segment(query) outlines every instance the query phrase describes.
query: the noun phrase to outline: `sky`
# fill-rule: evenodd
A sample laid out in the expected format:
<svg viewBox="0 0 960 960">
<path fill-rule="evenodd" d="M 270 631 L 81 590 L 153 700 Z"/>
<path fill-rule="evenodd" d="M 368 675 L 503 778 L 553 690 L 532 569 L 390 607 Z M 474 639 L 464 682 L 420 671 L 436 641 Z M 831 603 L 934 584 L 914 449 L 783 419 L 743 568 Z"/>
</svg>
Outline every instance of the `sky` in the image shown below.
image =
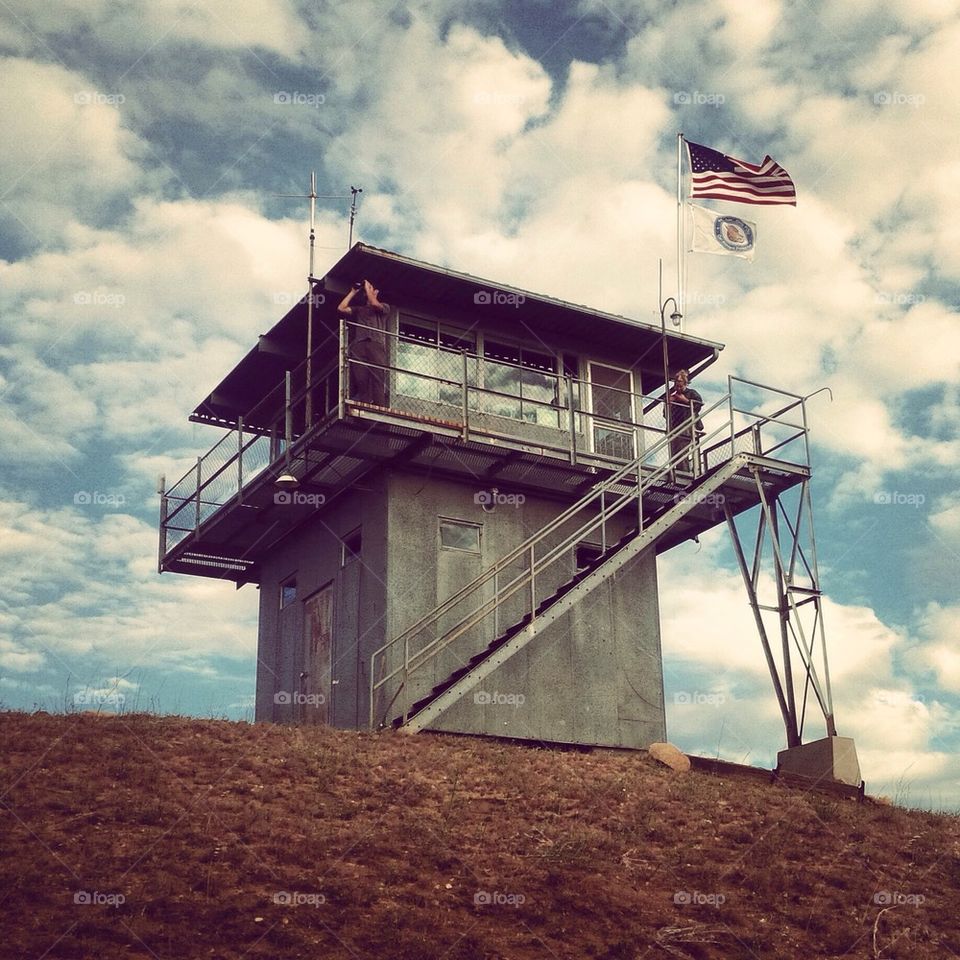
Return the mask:
<svg viewBox="0 0 960 960">
<path fill-rule="evenodd" d="M 315 169 L 320 193 L 341 197 L 363 187 L 355 238 L 429 262 L 644 321 L 659 322 L 658 259 L 664 259 L 665 294 L 675 295 L 676 134 L 755 163 L 769 153 L 789 171 L 797 187 L 797 208 L 704 203 L 757 222 L 755 260 L 692 253 L 686 260 L 684 332 L 726 344 L 719 360 L 696 384 L 707 398 L 723 394 L 730 373 L 805 395 L 830 387 L 809 401 L 817 543 L 838 733 L 855 739 L 868 791 L 931 809 L 960 809 L 960 500 L 956 480 L 960 456 L 960 227 L 955 198 L 960 171 L 955 94 L 960 76 L 960 5 L 954 0 L 755 1 L 501 0 L 319 3 L 241 0 L 64 0 L 58 5 L 2 0 L 0 11 L 0 514 L 0 705 L 17 709 L 122 708 L 252 720 L 258 593 L 201 578 L 157 574 L 157 475 L 175 480 L 220 434 L 187 421 L 190 411 L 305 290 L 307 203 L 278 195 L 305 193 Z M 784 743 L 777 705 L 725 530 L 718 529 L 659 559 L 668 736 L 685 751 L 770 766 Z M 318 274 L 346 252 L 348 198 L 319 202 Z M 813 716 L 806 737 L 822 735 Z"/>
</svg>

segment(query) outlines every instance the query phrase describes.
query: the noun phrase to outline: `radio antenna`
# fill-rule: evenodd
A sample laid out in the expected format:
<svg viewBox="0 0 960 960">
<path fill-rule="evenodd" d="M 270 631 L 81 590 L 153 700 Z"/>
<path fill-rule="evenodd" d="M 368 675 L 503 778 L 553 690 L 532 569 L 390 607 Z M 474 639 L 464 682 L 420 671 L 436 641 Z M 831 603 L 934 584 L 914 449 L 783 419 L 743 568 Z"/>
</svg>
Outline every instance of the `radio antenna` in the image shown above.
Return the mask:
<svg viewBox="0 0 960 960">
<path fill-rule="evenodd" d="M 311 171 L 310 192 L 306 195 L 299 195 L 279 194 L 273 196 L 278 197 L 300 199 L 308 199 L 310 203 L 309 261 L 309 273 L 308 280 L 312 283 L 315 279 L 314 275 L 315 229 L 315 205 L 317 199 L 349 199 L 348 195 L 317 195 L 316 190 L 316 173 Z M 352 209 L 350 221 L 352 232 L 353 214 Z"/>
<path fill-rule="evenodd" d="M 362 191 L 362 187 L 355 187 L 351 185 L 350 190 L 351 190 L 352 198 L 350 213 L 349 226 L 348 249 L 352 248 L 352 242 L 353 230 L 356 214 L 358 196 Z"/>
</svg>

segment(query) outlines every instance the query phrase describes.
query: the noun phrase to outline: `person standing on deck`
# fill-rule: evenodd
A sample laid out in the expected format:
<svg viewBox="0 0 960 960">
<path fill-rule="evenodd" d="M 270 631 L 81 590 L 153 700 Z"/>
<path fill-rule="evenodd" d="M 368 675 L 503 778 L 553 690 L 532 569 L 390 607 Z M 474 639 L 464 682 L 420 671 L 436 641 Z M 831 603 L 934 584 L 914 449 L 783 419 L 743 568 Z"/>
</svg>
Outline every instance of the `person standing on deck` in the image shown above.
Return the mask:
<svg viewBox="0 0 960 960">
<path fill-rule="evenodd" d="M 390 307 L 379 299 L 379 292 L 369 280 L 363 280 L 352 287 L 338 305 L 338 313 L 351 319 L 351 334 L 349 350 L 350 359 L 358 362 L 350 364 L 350 398 L 362 402 L 383 406 L 387 406 L 386 374 L 387 358 L 386 325 Z"/>
</svg>

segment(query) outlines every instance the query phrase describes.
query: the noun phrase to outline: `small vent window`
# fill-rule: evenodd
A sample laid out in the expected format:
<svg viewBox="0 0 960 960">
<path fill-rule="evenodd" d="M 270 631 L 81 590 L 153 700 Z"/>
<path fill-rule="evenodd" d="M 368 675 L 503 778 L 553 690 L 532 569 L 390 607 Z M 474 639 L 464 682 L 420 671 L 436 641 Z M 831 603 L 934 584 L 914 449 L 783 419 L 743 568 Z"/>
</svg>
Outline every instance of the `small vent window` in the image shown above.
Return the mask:
<svg viewBox="0 0 960 960">
<path fill-rule="evenodd" d="M 342 539 L 341 544 L 341 566 L 344 566 L 360 558 L 362 543 L 361 528 L 357 528 Z"/>
<path fill-rule="evenodd" d="M 297 600 L 297 585 L 295 577 L 284 582 L 280 588 L 280 604 L 281 610 Z"/>
<path fill-rule="evenodd" d="M 440 544 L 442 548 L 480 553 L 480 525 L 464 521 L 441 518 L 439 522 L 440 536 Z"/>
</svg>

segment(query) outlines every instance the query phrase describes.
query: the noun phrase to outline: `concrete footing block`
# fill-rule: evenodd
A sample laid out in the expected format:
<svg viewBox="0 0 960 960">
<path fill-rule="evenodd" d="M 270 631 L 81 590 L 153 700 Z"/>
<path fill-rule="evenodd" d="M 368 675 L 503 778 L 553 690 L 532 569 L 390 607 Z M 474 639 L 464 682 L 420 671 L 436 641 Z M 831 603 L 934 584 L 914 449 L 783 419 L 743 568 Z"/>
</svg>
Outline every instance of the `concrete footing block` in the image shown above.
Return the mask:
<svg viewBox="0 0 960 960">
<path fill-rule="evenodd" d="M 818 780 L 828 779 L 855 786 L 859 786 L 861 777 L 856 748 L 852 738 L 833 736 L 786 749 L 778 752 L 778 772 L 806 777 Z"/>
</svg>

